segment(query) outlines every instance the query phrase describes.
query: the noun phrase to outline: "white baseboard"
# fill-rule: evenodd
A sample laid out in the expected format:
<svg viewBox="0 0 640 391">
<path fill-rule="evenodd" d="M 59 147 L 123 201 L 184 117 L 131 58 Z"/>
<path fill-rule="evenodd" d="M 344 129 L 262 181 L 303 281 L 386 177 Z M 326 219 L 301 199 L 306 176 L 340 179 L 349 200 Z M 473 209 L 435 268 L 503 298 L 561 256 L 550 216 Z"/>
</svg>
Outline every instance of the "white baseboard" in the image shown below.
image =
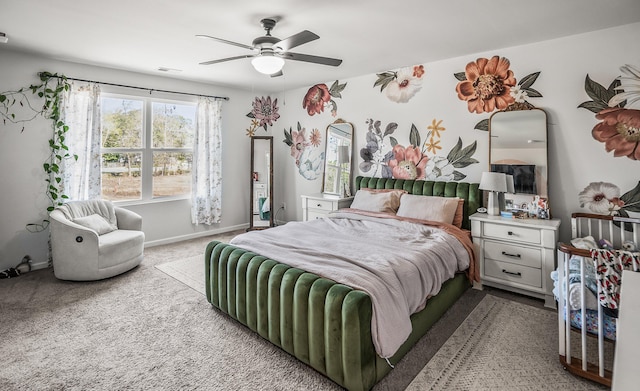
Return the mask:
<svg viewBox="0 0 640 391">
<path fill-rule="evenodd" d="M 241 224 L 239 225 L 211 230 L 204 231 L 196 233 L 167 238 L 153 241 L 145 242 L 144 246 L 145 248 L 174 243 L 182 241 L 224 233 L 248 228 L 250 224 Z M 49 267 L 48 261 L 43 262 L 33 263 L 31 265 L 31 270 L 45 269 Z"/>
<path fill-rule="evenodd" d="M 48 268 L 49 267 L 48 262 L 39 262 L 37 263 L 32 263 L 31 265 L 31 269 L 32 271 L 42 269 Z"/>
<path fill-rule="evenodd" d="M 204 231 L 191 234 L 184 235 L 145 242 L 144 246 L 145 248 L 168 244 L 174 243 L 182 241 L 215 235 L 248 228 L 250 224 L 240 224 L 240 225 Z"/>
</svg>

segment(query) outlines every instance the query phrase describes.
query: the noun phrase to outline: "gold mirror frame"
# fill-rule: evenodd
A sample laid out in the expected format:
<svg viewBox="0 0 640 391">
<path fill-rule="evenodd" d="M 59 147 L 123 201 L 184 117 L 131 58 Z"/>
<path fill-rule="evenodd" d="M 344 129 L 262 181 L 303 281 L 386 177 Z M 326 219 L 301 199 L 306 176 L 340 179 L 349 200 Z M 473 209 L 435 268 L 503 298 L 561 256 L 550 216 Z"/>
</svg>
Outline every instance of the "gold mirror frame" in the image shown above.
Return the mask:
<svg viewBox="0 0 640 391">
<path fill-rule="evenodd" d="M 545 111 L 539 108 L 532 107 L 521 110 L 498 111 L 492 114 L 489 120 L 489 171 L 504 172 L 509 168 L 520 172 L 523 177 L 532 176 L 535 184 L 535 191 L 531 191 L 532 182 L 522 180 L 520 184 L 514 176 L 515 193 L 512 197 L 514 203 L 519 205 L 525 201 L 537 196 L 548 200 L 548 140 L 547 115 Z"/>
<path fill-rule="evenodd" d="M 353 139 L 354 128 L 352 124 L 341 119 L 337 119 L 336 121 L 328 126 L 326 132 L 325 160 L 322 191 L 323 195 L 338 197 L 348 197 L 352 194 L 351 189 L 352 183 Z"/>
</svg>

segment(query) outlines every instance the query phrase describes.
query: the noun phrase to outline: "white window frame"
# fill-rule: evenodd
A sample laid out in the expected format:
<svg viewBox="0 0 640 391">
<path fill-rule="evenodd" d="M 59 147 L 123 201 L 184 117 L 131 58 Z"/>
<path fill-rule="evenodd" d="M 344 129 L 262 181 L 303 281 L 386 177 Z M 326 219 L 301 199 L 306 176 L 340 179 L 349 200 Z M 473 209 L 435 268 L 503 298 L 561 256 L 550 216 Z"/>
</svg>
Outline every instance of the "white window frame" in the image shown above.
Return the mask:
<svg viewBox="0 0 640 391">
<path fill-rule="evenodd" d="M 159 97 L 147 94 L 137 94 L 127 91 L 127 93 L 116 91 L 102 91 L 101 98 L 109 98 L 135 100 L 143 101 L 142 134 L 142 146 L 139 148 L 102 148 L 102 139 L 100 142 L 100 156 L 104 153 L 140 153 L 142 158 L 141 173 L 141 198 L 133 200 L 117 200 L 113 202 L 119 205 L 131 205 L 153 203 L 189 199 L 191 198 L 191 193 L 174 196 L 153 197 L 153 152 L 189 152 L 195 154 L 194 148 L 157 148 L 152 146 L 153 136 L 152 117 L 153 113 L 152 108 L 153 103 L 173 104 L 182 105 L 189 105 L 193 106 L 197 117 L 197 99 L 192 96 L 190 100 L 183 97 Z"/>
</svg>

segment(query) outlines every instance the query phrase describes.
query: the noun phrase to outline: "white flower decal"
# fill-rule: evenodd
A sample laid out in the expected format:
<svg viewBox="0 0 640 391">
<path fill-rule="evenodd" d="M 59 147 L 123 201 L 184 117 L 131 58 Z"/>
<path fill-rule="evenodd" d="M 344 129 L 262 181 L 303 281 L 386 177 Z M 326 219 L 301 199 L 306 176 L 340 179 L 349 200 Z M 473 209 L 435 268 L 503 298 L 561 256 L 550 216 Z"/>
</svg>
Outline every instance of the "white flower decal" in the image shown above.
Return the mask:
<svg viewBox="0 0 640 391">
<path fill-rule="evenodd" d="M 377 74 L 378 78 L 373 87 L 381 86 L 381 92 L 384 91 L 386 96 L 392 101 L 399 103 L 407 103 L 422 87 L 422 79 L 425 72 L 423 65 L 414 65 L 416 66 L 402 68 L 395 72 L 389 71 Z"/>
<path fill-rule="evenodd" d="M 594 212 L 600 214 L 616 215 L 624 203 L 620 198 L 620 189 L 614 184 L 603 182 L 592 182 L 581 192 L 579 194 L 580 207 L 585 207 Z"/>
</svg>

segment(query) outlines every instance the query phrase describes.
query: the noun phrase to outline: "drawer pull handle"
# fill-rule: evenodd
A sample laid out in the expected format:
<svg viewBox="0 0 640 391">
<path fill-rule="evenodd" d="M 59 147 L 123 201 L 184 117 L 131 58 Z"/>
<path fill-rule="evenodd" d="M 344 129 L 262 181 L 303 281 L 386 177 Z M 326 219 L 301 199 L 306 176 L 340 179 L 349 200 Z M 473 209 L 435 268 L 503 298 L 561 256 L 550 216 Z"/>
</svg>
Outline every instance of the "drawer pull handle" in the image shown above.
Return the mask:
<svg viewBox="0 0 640 391">
<path fill-rule="evenodd" d="M 519 272 L 511 272 L 504 269 L 502 269 L 502 271 L 503 273 L 519 277 L 520 277 L 523 275 Z"/>
<path fill-rule="evenodd" d="M 513 236 L 516 234 L 512 231 L 508 231 L 507 233 L 509 236 Z"/>
<path fill-rule="evenodd" d="M 322 204 L 318 204 L 315 206 L 320 207 L 322 206 Z"/>
<path fill-rule="evenodd" d="M 502 255 L 515 258 L 521 258 L 521 254 L 514 254 L 508 253 L 504 251 L 502 251 Z"/>
</svg>

